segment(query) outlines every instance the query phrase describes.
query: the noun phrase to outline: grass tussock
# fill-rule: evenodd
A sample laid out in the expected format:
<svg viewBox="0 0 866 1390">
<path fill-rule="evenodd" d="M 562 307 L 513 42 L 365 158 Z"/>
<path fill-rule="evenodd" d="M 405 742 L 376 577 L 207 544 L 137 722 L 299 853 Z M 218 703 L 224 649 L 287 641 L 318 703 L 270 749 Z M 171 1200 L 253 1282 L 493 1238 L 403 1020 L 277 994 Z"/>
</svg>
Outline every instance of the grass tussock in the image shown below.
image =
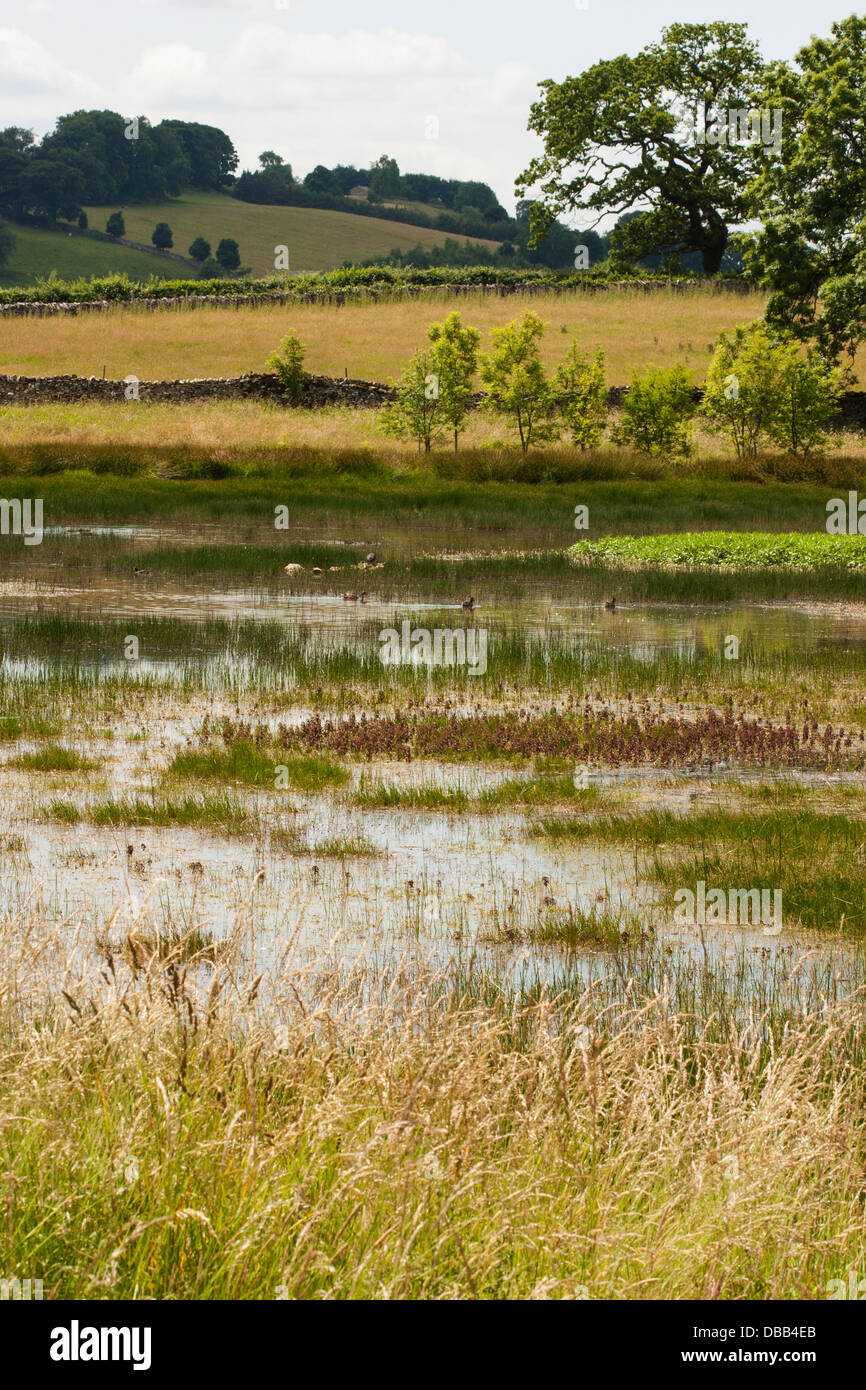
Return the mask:
<svg viewBox="0 0 866 1390">
<path fill-rule="evenodd" d="M 269 983 L 244 959 L 237 929 L 214 967 L 203 974 L 174 955 L 104 951 L 101 972 L 72 959 L 65 936 L 36 923 L 6 925 L 0 997 L 0 1091 L 4 1172 L 8 1175 L 5 1263 L 41 1276 L 47 1298 L 375 1298 L 806 1299 L 826 1297 L 828 1281 L 861 1266 L 865 1227 L 862 1203 L 866 1116 L 861 1004 L 854 999 L 788 1018 L 769 1043 L 766 1019 L 696 1027 L 662 995 L 598 1009 L 591 990 L 562 997 L 485 997 L 422 971 L 385 979 L 302 974 L 286 960 Z"/>
<path fill-rule="evenodd" d="M 179 797 L 153 797 L 133 796 L 122 798 L 107 798 L 82 807 L 58 798 L 37 811 L 39 818 L 72 825 L 86 821 L 96 826 L 191 827 L 229 836 L 249 836 L 257 833 L 260 828 L 257 818 L 239 800 L 227 795 L 204 795 Z"/>
<path fill-rule="evenodd" d="M 61 745 L 53 745 L 32 753 L 20 755 L 10 760 L 8 765 L 17 767 L 30 771 L 57 772 L 85 772 L 92 771 L 100 765 L 98 760 L 89 758 L 75 750 Z"/>
</svg>

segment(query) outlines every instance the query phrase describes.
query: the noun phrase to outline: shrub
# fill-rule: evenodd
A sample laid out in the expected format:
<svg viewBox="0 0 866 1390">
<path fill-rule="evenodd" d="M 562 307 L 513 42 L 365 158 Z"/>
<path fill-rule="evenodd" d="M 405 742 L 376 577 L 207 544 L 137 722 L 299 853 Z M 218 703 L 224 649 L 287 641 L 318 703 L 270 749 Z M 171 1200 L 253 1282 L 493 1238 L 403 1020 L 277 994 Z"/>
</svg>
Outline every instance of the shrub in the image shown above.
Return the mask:
<svg viewBox="0 0 866 1390">
<path fill-rule="evenodd" d="M 117 238 L 125 236 L 125 224 L 122 212 L 118 211 L 110 215 L 106 223 L 106 232 L 113 237 Z"/>
<path fill-rule="evenodd" d="M 156 224 L 151 240 L 157 249 L 170 249 L 173 245 L 173 236 L 170 226 L 165 222 L 160 222 Z"/>
<path fill-rule="evenodd" d="M 88 229 L 88 217 L 86 212 L 82 210 L 78 217 L 77 222 L 79 229 L 83 231 Z"/>
<path fill-rule="evenodd" d="M 212 280 L 222 278 L 226 272 L 218 261 L 212 257 L 208 257 L 202 262 L 199 273 L 199 278 Z"/>
<path fill-rule="evenodd" d="M 539 342 L 544 332 L 544 324 L 538 315 L 528 311 L 520 320 L 515 320 L 492 332 L 492 351 L 482 357 L 481 376 L 487 390 L 485 409 L 512 416 L 517 426 L 521 446 L 525 454 L 532 443 L 550 442 L 558 437 L 558 428 L 554 415 L 554 395 L 540 359 Z"/>
<path fill-rule="evenodd" d="M 607 396 L 603 350 L 597 349 L 592 359 L 581 353 L 575 341 L 554 374 L 553 389 L 558 409 L 569 434 L 573 445 L 583 450 L 597 444 L 603 434 L 607 421 Z"/>
<path fill-rule="evenodd" d="M 826 443 L 825 426 L 837 403 L 842 383 L 840 371 L 829 366 L 813 349 L 804 354 L 793 337 L 776 334 L 760 320 L 720 335 L 708 373 L 701 411 L 710 430 L 730 436 L 738 458 L 755 458 L 762 436 L 793 453 L 805 455 L 823 447 Z"/>
<path fill-rule="evenodd" d="M 689 435 L 691 417 L 694 413 L 691 377 L 681 365 L 666 369 L 649 366 L 644 373 L 633 372 L 631 384 L 623 399 L 621 423 L 611 432 L 615 443 L 632 446 L 641 452 L 652 455 L 686 456 L 692 451 Z"/>
<path fill-rule="evenodd" d="M 297 405 L 301 402 L 306 374 L 303 369 L 305 350 L 296 334 L 292 330 L 283 337 L 278 350 L 268 358 L 267 367 L 276 374 L 280 382 L 284 399 L 292 405 Z"/>
</svg>

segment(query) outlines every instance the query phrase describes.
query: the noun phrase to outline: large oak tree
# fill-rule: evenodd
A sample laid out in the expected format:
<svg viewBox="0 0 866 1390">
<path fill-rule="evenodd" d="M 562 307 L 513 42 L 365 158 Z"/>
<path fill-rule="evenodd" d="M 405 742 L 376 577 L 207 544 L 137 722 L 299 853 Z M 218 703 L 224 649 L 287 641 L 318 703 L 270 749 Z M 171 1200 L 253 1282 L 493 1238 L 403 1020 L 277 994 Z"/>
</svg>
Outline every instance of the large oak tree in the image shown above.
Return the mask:
<svg viewBox="0 0 866 1390">
<path fill-rule="evenodd" d="M 620 213 L 636 209 L 647 213 L 616 229 L 612 255 L 622 263 L 660 249 L 700 252 L 705 273 L 719 271 L 732 226 L 744 220 L 747 210 L 745 191 L 754 156 L 751 144 L 726 142 L 714 143 L 698 138 L 707 126 L 712 130 L 718 113 L 749 110 L 765 69 L 756 46 L 747 39 L 745 23 L 714 22 L 707 24 L 676 23 L 663 30 L 661 40 L 631 57 L 626 55 L 597 63 L 579 76 L 541 83 L 544 95 L 531 109 L 529 128 L 542 136 L 546 148 L 517 179 L 518 197 L 535 185 L 541 189 L 532 217 L 540 234 L 547 221 L 564 212 Z"/>
</svg>

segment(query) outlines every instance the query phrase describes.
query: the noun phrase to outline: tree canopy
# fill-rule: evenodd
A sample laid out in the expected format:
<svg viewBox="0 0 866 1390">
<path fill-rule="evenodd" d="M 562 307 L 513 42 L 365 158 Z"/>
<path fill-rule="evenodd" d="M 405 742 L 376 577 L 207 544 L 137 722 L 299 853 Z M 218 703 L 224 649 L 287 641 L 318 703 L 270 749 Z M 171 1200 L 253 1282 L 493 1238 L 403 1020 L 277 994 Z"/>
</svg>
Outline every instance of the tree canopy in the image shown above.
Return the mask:
<svg viewBox="0 0 866 1390">
<path fill-rule="evenodd" d="M 767 312 L 768 322 L 791 330 L 801 338 L 814 338 L 831 356 L 852 355 L 866 336 L 866 18 L 853 15 L 832 25 L 830 38 L 815 38 L 796 55 L 796 68 L 777 62 L 768 69 L 761 102 L 783 110 L 781 158 L 762 157 L 760 169 L 749 191 L 753 209 L 764 224 L 746 258 L 748 268 L 772 290 Z"/>
</svg>

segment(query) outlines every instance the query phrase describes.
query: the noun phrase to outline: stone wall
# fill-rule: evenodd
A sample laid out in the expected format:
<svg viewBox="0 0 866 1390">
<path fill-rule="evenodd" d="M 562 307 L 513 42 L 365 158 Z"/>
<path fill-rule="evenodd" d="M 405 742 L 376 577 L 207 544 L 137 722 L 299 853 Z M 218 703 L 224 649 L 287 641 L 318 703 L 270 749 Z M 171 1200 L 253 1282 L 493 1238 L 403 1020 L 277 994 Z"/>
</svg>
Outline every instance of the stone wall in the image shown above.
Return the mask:
<svg viewBox="0 0 866 1390">
<path fill-rule="evenodd" d="M 210 400 L 252 399 L 283 403 L 277 376 L 269 373 L 250 373 L 242 377 L 138 382 L 138 399 L 162 402 L 183 403 Z M 46 402 L 125 401 L 128 382 L 92 377 L 86 378 L 69 375 L 34 377 L 0 375 L 0 404 L 34 404 Z M 306 378 L 303 405 L 312 408 L 333 405 L 361 408 L 378 408 L 393 399 L 393 389 L 384 384 L 355 379 L 310 375 Z M 834 428 L 866 430 L 866 392 L 848 391 L 841 398 L 839 410 L 831 422 Z M 608 409 L 620 408 L 627 387 L 611 387 L 608 392 Z M 701 387 L 694 387 L 692 396 L 697 405 L 702 397 Z M 483 393 L 473 396 L 473 405 L 477 407 L 483 399 Z"/>
<path fill-rule="evenodd" d="M 125 393 L 133 388 L 129 382 L 68 375 L 34 377 L 0 375 L 0 404 L 35 404 L 47 402 L 116 401 L 121 403 L 128 399 Z M 278 379 L 274 374 L 262 373 L 232 378 L 199 379 L 151 382 L 142 380 L 137 383 L 138 399 L 180 404 L 207 400 L 256 399 L 280 403 L 282 399 Z M 312 408 L 333 404 L 367 408 L 381 406 L 392 398 L 392 390 L 386 385 L 352 379 L 309 375 L 306 380 L 303 404 Z"/>
<path fill-rule="evenodd" d="M 135 308 L 145 312 L 213 307 L 240 309 L 295 304 L 325 304 L 338 307 L 353 302 L 391 302 L 402 299 L 440 298 L 444 295 L 456 297 L 506 298 L 516 295 L 541 298 L 582 293 L 601 294 L 623 290 L 645 295 L 662 292 L 686 295 L 707 291 L 696 282 L 656 280 L 595 281 L 589 280 L 555 284 L 530 281 L 509 283 L 390 284 L 385 282 L 363 286 L 330 287 L 305 291 L 291 290 L 264 290 L 233 294 L 198 294 L 194 292 L 171 296 L 73 302 L 17 302 L 0 304 L 0 316 L 24 316 L 47 317 Z M 712 285 L 713 294 L 748 295 L 756 289 L 751 283 L 735 280 L 720 280 Z"/>
</svg>

